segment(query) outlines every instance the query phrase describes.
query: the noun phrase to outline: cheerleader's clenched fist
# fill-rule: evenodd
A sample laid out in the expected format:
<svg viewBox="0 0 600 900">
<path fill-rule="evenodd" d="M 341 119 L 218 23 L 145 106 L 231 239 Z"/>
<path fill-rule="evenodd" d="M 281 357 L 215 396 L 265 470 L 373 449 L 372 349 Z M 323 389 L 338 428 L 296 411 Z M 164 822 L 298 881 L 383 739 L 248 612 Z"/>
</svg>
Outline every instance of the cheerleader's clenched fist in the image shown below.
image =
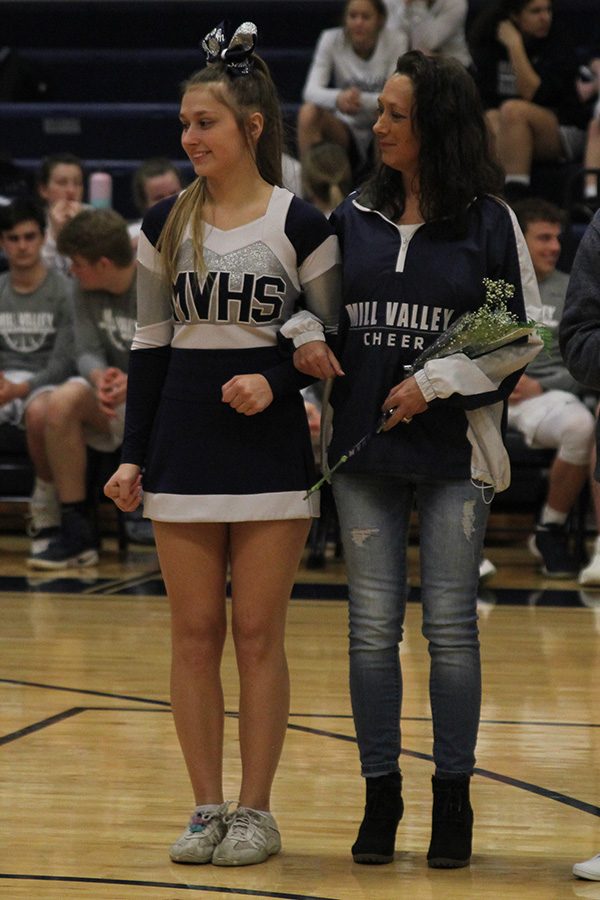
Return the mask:
<svg viewBox="0 0 600 900">
<path fill-rule="evenodd" d="M 109 478 L 104 487 L 104 494 L 116 504 L 118 508 L 124 512 L 131 512 L 139 506 L 142 498 L 142 489 L 140 467 L 133 464 L 125 463 L 120 465 L 114 474 Z"/>
</svg>

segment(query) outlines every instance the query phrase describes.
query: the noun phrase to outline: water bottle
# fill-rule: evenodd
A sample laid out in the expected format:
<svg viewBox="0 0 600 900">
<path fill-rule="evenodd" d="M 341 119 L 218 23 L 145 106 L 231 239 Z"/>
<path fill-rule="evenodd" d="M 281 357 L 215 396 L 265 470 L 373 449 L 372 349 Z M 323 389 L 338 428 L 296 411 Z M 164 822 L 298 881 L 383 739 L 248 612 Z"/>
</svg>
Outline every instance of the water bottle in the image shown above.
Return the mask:
<svg viewBox="0 0 600 900">
<path fill-rule="evenodd" d="M 112 207 L 112 176 L 108 173 L 99 171 L 91 174 L 89 178 L 88 189 L 88 193 L 89 201 L 92 207 L 98 209 L 107 209 Z"/>
</svg>

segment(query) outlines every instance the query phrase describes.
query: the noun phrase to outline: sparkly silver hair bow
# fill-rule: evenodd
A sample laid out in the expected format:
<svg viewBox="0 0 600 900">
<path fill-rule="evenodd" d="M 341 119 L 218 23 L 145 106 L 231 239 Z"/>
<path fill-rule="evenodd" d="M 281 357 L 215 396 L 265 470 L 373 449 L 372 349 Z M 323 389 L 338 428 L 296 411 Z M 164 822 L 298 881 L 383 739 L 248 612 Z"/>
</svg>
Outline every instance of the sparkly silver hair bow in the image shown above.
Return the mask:
<svg viewBox="0 0 600 900">
<path fill-rule="evenodd" d="M 225 63 L 230 74 L 236 76 L 248 74 L 252 68 L 252 56 L 257 38 L 257 29 L 255 24 L 251 22 L 244 22 L 237 29 L 229 41 L 226 34 L 228 30 L 227 23 L 221 22 L 218 26 L 208 33 L 201 42 L 201 46 L 206 55 L 207 66 L 221 61 Z"/>
</svg>

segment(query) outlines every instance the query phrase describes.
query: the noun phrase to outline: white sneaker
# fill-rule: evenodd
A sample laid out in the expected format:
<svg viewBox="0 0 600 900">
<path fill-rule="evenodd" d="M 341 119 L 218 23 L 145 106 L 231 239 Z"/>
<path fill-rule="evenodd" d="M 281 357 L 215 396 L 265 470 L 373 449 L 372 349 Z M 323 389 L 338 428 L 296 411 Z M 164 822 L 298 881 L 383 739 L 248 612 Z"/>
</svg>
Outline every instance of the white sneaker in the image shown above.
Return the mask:
<svg viewBox="0 0 600 900">
<path fill-rule="evenodd" d="M 480 560 L 479 571 L 479 579 L 483 580 L 492 576 L 496 574 L 497 570 L 495 566 L 492 561 L 482 556 Z"/>
<path fill-rule="evenodd" d="M 256 864 L 263 862 L 271 855 L 278 853 L 281 849 L 281 841 L 279 831 L 274 818 L 269 812 L 256 810 L 245 807 L 238 807 L 231 815 L 226 817 L 226 821 L 229 827 L 226 835 L 214 852 L 212 858 L 212 864 L 219 866 L 239 866 Z"/>
<path fill-rule="evenodd" d="M 580 571 L 578 578 L 579 585 L 596 585 L 600 586 L 600 535 L 595 540 L 593 554 L 587 566 Z"/>
<path fill-rule="evenodd" d="M 169 853 L 171 861 L 179 863 L 204 864 L 211 861 L 215 847 L 220 844 L 227 831 L 225 817 L 229 804 L 227 802 L 221 805 L 207 809 L 206 806 L 198 806 L 191 817 L 188 825 L 184 832 L 171 847 Z"/>
<path fill-rule="evenodd" d="M 586 861 L 573 865 L 573 874 L 580 878 L 581 878 L 593 881 L 600 881 L 600 853 Z"/>
</svg>

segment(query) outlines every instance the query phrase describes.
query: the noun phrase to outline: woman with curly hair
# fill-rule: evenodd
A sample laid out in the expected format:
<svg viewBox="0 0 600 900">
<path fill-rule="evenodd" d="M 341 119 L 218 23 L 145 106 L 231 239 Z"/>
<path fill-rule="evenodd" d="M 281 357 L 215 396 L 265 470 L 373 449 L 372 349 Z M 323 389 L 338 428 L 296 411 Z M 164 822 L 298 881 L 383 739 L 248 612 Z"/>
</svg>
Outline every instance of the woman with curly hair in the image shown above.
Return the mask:
<svg viewBox="0 0 600 900">
<path fill-rule="evenodd" d="M 419 517 L 422 629 L 430 652 L 430 700 L 433 723 L 433 803 L 431 840 L 427 856 L 430 868 L 456 868 L 470 864 L 473 818 L 469 794 L 480 712 L 481 680 L 477 614 L 479 567 L 491 496 L 508 485 L 508 460 L 501 436 L 505 404 L 525 365 L 542 347 L 537 336 L 472 358 L 460 352 L 413 367 L 422 352 L 462 314 L 477 310 L 485 303 L 487 279 L 513 287 L 508 309 L 520 320 L 541 318 L 535 275 L 514 216 L 497 194 L 502 184 L 501 172 L 490 157 L 484 120 L 475 84 L 461 63 L 412 51 L 401 57 L 378 97 L 378 118 L 373 129 L 382 163 L 367 183 L 343 201 L 330 217 L 342 247 L 343 305 L 339 319 L 338 356 L 345 376 L 336 378 L 332 390 L 333 434 L 328 455 L 332 465 L 366 434 L 374 436 L 331 476 L 349 580 L 350 688 L 362 773 L 366 781 L 366 811 L 351 853 L 357 864 L 386 864 L 393 859 L 397 826 L 403 814 L 400 774 L 402 683 L 399 649 L 403 634 L 407 594 L 407 548 L 414 503 Z M 336 375 L 337 358 L 322 344 L 308 341 L 295 352 L 295 362 L 303 371 Z"/>
</svg>

